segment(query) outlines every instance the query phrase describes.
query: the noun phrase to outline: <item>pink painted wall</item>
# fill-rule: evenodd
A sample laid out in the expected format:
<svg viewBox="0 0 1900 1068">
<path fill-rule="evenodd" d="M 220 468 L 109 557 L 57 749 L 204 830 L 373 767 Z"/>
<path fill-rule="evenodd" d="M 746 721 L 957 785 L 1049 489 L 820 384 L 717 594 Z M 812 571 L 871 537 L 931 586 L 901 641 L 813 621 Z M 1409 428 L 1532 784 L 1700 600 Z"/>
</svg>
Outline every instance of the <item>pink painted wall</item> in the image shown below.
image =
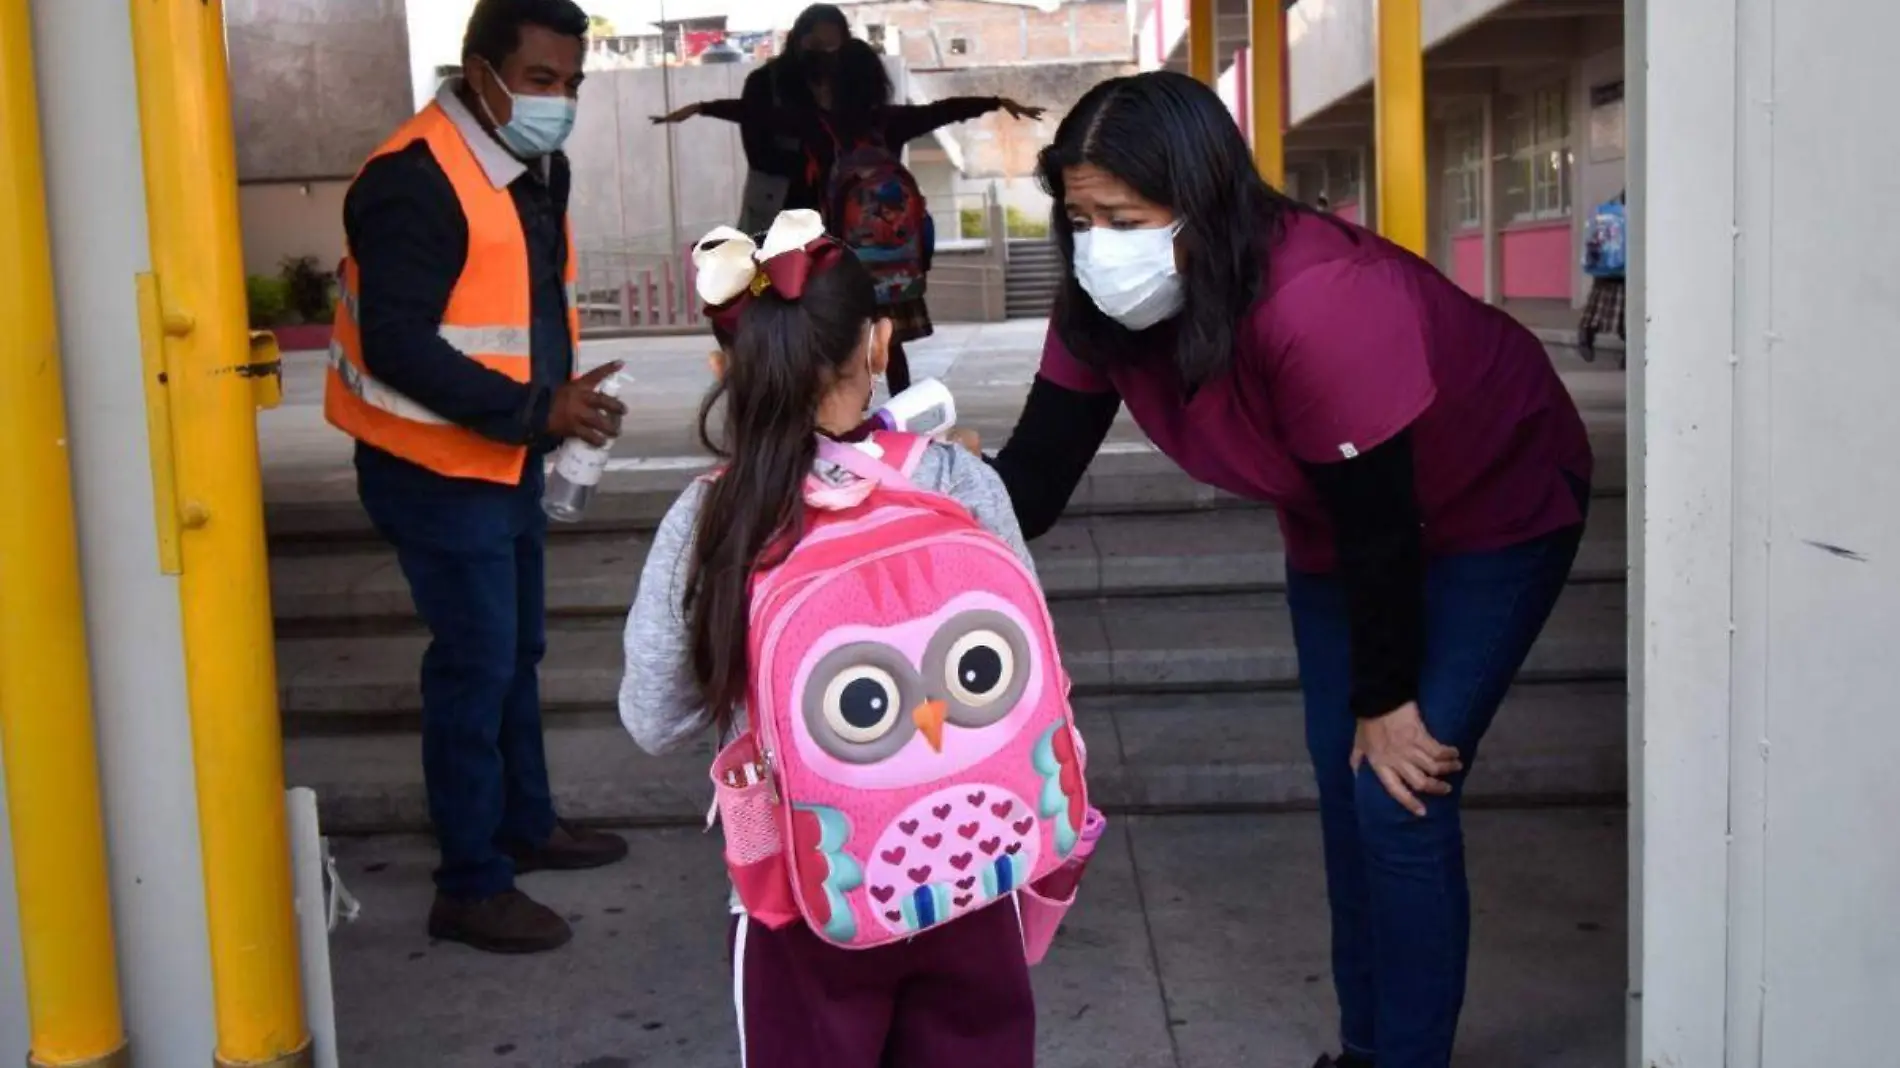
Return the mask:
<svg viewBox="0 0 1900 1068">
<path fill-rule="evenodd" d="M 1452 279 L 1473 296 L 1483 297 L 1485 289 L 1483 231 L 1472 231 L 1453 235 L 1451 240 Z"/>
<path fill-rule="evenodd" d="M 1575 264 L 1571 223 L 1565 220 L 1508 230 L 1501 234 L 1501 276 L 1503 296 L 1507 298 L 1540 298 L 1571 299 Z"/>
<path fill-rule="evenodd" d="M 1338 217 L 1354 224 L 1361 224 L 1361 214 L 1358 200 L 1348 200 L 1332 205 L 1332 212 Z"/>
</svg>

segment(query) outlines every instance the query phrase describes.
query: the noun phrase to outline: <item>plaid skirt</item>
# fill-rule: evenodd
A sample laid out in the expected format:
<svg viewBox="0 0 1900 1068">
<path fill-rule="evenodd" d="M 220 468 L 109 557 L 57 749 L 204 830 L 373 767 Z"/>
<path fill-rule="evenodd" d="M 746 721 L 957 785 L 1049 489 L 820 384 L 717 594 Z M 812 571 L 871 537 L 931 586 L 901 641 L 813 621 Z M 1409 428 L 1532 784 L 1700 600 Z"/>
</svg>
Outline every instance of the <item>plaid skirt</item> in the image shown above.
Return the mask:
<svg viewBox="0 0 1900 1068">
<path fill-rule="evenodd" d="M 1581 326 L 1586 338 L 1602 333 L 1614 332 L 1619 338 L 1626 338 L 1626 281 L 1619 278 L 1596 278 L 1593 282 L 1583 313 Z"/>
<path fill-rule="evenodd" d="M 899 302 L 884 309 L 884 315 L 893 322 L 892 342 L 904 343 L 930 336 L 935 332 L 923 297 L 912 300 Z"/>
</svg>

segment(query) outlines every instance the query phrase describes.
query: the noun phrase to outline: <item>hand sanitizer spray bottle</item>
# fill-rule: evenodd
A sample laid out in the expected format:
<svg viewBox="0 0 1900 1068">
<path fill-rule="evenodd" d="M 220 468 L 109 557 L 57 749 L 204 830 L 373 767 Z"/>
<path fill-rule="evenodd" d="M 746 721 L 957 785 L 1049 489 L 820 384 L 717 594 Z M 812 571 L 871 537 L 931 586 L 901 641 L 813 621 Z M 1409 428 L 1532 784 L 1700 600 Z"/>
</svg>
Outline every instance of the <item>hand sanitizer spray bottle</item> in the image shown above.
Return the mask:
<svg viewBox="0 0 1900 1068">
<path fill-rule="evenodd" d="M 553 468 L 548 475 L 542 503 L 543 509 L 551 519 L 572 524 L 581 519 L 604 471 L 613 443 L 595 447 L 577 436 L 563 442 L 556 452 Z M 614 375 L 600 385 L 598 392 L 618 399 L 627 384 L 627 376 L 623 373 Z"/>
</svg>

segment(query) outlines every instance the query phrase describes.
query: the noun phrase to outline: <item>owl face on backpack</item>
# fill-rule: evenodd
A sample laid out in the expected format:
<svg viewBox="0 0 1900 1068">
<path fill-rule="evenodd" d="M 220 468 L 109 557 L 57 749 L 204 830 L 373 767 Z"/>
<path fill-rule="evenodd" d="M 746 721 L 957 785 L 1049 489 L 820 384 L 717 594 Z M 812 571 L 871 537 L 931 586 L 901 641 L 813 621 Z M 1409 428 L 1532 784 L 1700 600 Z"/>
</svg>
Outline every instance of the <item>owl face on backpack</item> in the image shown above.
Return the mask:
<svg viewBox="0 0 1900 1068">
<path fill-rule="evenodd" d="M 753 713 L 791 815 L 790 855 L 799 904 L 815 930 L 833 942 L 861 946 L 902 938 L 996 902 L 1057 866 L 1074 851 L 1086 809 L 1080 754 L 1050 618 L 1035 579 L 1005 546 L 946 497 L 880 490 L 858 507 L 815 519 L 799 547 L 755 592 Z"/>
</svg>

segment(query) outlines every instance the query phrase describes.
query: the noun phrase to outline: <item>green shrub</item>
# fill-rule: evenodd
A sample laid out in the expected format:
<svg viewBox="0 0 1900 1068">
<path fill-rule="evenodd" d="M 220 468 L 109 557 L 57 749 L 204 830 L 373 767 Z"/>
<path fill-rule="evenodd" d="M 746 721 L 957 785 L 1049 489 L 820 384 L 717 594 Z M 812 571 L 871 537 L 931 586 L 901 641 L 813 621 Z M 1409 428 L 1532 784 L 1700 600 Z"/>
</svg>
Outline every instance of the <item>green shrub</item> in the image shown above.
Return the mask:
<svg viewBox="0 0 1900 1068">
<path fill-rule="evenodd" d="M 294 313 L 301 322 L 315 324 L 332 322 L 334 312 L 334 299 L 332 293 L 333 276 L 319 266 L 319 261 L 313 256 L 287 257 L 281 265 L 280 278 L 285 290 L 287 310 Z"/>
<path fill-rule="evenodd" d="M 1049 221 L 1047 217 L 1031 215 L 1014 206 L 1008 206 L 1006 210 L 1006 224 L 1009 236 L 1015 238 L 1047 239 L 1050 234 Z"/>
<path fill-rule="evenodd" d="M 281 277 L 253 275 L 246 278 L 247 303 L 250 326 L 254 329 L 263 329 L 287 324 L 290 308 L 289 286 Z"/>
<path fill-rule="evenodd" d="M 960 237 L 967 239 L 979 239 L 987 237 L 987 210 L 980 208 L 964 208 L 959 210 L 960 226 Z"/>
</svg>

